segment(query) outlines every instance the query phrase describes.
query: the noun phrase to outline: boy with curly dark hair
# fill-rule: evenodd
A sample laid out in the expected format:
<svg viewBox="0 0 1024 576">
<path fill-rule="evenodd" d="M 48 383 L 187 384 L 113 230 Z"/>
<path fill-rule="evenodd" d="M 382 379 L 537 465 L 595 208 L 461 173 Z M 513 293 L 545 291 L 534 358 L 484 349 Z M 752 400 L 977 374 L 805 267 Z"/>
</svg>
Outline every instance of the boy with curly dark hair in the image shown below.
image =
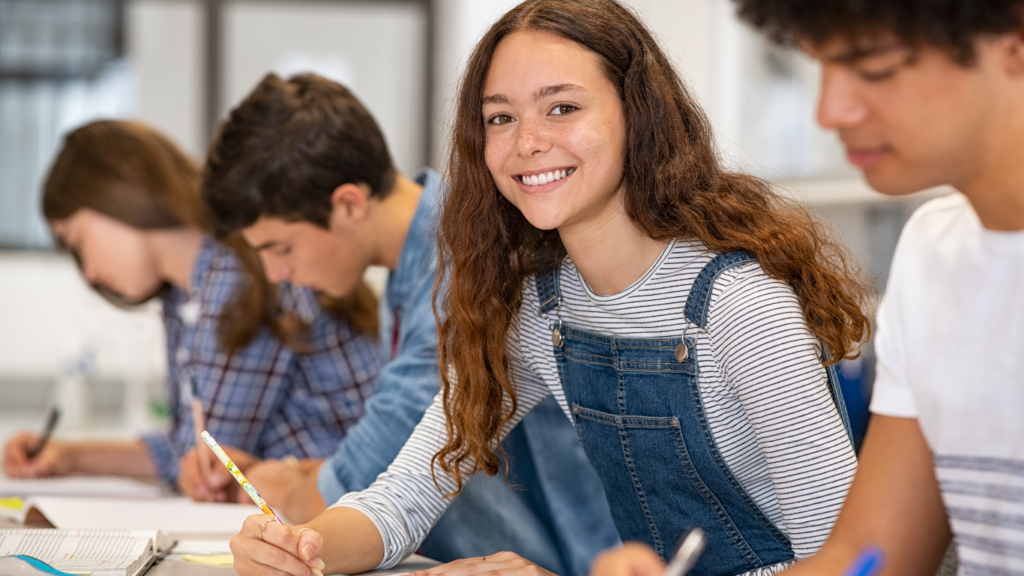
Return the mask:
<svg viewBox="0 0 1024 576">
<path fill-rule="evenodd" d="M 876 190 L 895 197 L 938 185 L 952 185 L 959 193 L 929 202 L 917 211 L 903 230 L 878 316 L 878 366 L 872 408 L 874 416 L 862 449 L 859 468 L 832 534 L 819 553 L 786 573 L 842 574 L 861 551 L 877 546 L 884 556 L 883 575 L 933 575 L 952 537 L 956 542 L 962 574 L 995 575 L 1024 574 L 1024 421 L 1019 412 L 1024 403 L 1024 189 L 1024 0 L 736 0 L 740 16 L 777 42 L 798 47 L 823 66 L 818 122 L 837 132 L 849 158 Z M 592 575 L 658 576 L 662 566 L 646 548 L 629 545 L 596 561 Z"/>
</svg>

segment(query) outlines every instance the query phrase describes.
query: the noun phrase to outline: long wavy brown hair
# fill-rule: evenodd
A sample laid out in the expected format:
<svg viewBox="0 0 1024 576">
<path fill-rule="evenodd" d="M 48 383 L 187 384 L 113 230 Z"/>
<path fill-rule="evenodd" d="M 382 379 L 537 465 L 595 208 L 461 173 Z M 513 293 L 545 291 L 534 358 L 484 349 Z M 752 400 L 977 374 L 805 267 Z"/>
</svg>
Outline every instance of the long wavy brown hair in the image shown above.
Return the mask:
<svg viewBox="0 0 1024 576">
<path fill-rule="evenodd" d="M 172 141 L 149 126 L 132 121 L 104 120 L 87 124 L 69 133 L 45 181 L 42 200 L 42 212 L 49 222 L 66 219 L 82 208 L 89 208 L 138 229 L 194 228 L 207 233 L 211 232 L 199 194 L 201 165 L 187 156 Z M 285 344 L 300 352 L 307 348 L 307 325 L 294 314 L 280 308 L 277 288 L 266 280 L 260 258 L 237 233 L 221 239 L 238 257 L 245 273 L 243 284 L 222 312 L 218 325 L 221 346 L 230 354 L 252 341 L 265 325 Z M 367 286 L 361 285 L 352 295 L 339 299 L 321 299 L 321 304 L 337 316 L 345 319 L 359 332 L 377 334 L 376 298 Z M 117 306 L 131 306 L 147 301 L 167 290 L 166 284 L 139 301 L 129 301 L 101 285 L 93 285 L 95 290 Z"/>
<path fill-rule="evenodd" d="M 450 181 L 439 224 L 439 281 L 434 290 L 438 319 L 443 402 L 448 440 L 432 461 L 453 477 L 460 492 L 466 476 L 480 470 L 494 476 L 501 467 L 499 434 L 512 418 L 518 402 L 510 373 L 507 332 L 520 307 L 524 280 L 554 269 L 566 253 L 557 231 L 538 230 L 498 191 L 485 163 L 485 127 L 482 115 L 482 88 L 496 47 L 504 37 L 519 31 L 545 31 L 567 38 L 599 55 L 607 78 L 618 89 L 626 121 L 623 200 L 626 212 L 636 226 L 654 240 L 697 239 L 714 252 L 750 251 L 768 275 L 791 285 L 798 296 L 809 328 L 829 349 L 828 363 L 859 356 L 859 345 L 870 337 L 871 288 L 845 249 L 803 209 L 775 194 L 767 183 L 752 176 L 725 171 L 715 152 L 709 122 L 652 36 L 634 13 L 613 0 L 527 0 L 497 20 L 475 47 L 460 87 L 447 170 Z"/>
</svg>

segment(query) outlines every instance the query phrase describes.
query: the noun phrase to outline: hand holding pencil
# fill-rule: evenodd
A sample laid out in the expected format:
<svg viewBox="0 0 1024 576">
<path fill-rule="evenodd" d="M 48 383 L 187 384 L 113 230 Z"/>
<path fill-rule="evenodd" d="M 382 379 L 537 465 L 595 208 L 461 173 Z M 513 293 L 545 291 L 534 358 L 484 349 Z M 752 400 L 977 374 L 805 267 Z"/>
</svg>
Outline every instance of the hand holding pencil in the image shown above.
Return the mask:
<svg viewBox="0 0 1024 576">
<path fill-rule="evenodd" d="M 323 538 L 308 527 L 293 533 L 272 510 L 230 458 L 208 432 L 204 430 L 201 434 L 203 440 L 217 456 L 250 497 L 269 519 L 260 522 L 258 516 L 250 516 L 246 524 L 259 522 L 259 539 L 268 545 L 287 548 L 293 548 L 305 559 L 300 561 L 293 552 L 291 560 L 305 563 L 315 576 L 323 576 L 322 570 L 326 564 L 312 550 L 319 550 L 323 544 Z M 307 538 L 316 541 L 303 543 L 303 532 L 310 532 Z M 268 528 L 273 521 L 281 525 L 281 529 Z M 235 540 L 232 539 L 232 548 L 234 553 Z"/>
</svg>

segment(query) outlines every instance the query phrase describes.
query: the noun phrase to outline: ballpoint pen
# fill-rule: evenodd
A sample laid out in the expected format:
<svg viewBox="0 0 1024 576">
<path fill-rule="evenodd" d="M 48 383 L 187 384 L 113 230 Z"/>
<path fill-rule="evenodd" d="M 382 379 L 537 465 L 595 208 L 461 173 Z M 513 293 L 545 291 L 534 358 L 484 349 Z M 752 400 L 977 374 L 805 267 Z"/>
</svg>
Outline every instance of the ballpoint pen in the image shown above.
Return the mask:
<svg viewBox="0 0 1024 576">
<path fill-rule="evenodd" d="M 27 456 L 29 460 L 35 458 L 43 449 L 49 440 L 60 418 L 60 411 L 58 407 L 53 407 L 49 413 L 47 422 L 43 432 L 35 448 L 28 452 Z"/>
<path fill-rule="evenodd" d="M 884 564 L 884 553 L 878 546 L 870 546 L 861 550 L 842 576 L 873 576 L 879 572 Z"/>
<path fill-rule="evenodd" d="M 670 562 L 664 571 L 663 576 L 683 576 L 690 570 L 697 561 L 705 546 L 706 540 L 703 531 L 699 528 L 694 528 L 681 538 L 677 548 Z"/>
<path fill-rule="evenodd" d="M 211 483 L 210 478 L 211 472 L 209 468 L 209 463 L 202 450 L 204 444 L 201 436 L 205 428 L 205 419 L 203 409 L 202 402 L 198 394 L 198 388 L 194 375 L 190 375 L 191 403 L 191 409 L 195 433 L 196 455 L 201 476 L 205 485 L 209 487 Z"/>
</svg>

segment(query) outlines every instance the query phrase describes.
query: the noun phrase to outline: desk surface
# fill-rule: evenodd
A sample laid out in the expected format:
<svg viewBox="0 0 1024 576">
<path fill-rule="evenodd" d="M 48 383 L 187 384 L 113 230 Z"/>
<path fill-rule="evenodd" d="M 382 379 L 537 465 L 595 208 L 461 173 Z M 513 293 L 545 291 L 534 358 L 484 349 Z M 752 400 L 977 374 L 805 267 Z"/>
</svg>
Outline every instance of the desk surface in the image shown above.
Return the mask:
<svg viewBox="0 0 1024 576">
<path fill-rule="evenodd" d="M 168 558 L 157 563 L 146 572 L 144 576 L 226 576 L 236 574 L 231 566 L 214 567 Z M 438 562 L 419 556 L 411 556 L 394 569 L 386 574 L 397 572 L 409 572 L 427 569 L 438 565 Z M 366 576 L 372 576 L 372 572 Z"/>
</svg>

